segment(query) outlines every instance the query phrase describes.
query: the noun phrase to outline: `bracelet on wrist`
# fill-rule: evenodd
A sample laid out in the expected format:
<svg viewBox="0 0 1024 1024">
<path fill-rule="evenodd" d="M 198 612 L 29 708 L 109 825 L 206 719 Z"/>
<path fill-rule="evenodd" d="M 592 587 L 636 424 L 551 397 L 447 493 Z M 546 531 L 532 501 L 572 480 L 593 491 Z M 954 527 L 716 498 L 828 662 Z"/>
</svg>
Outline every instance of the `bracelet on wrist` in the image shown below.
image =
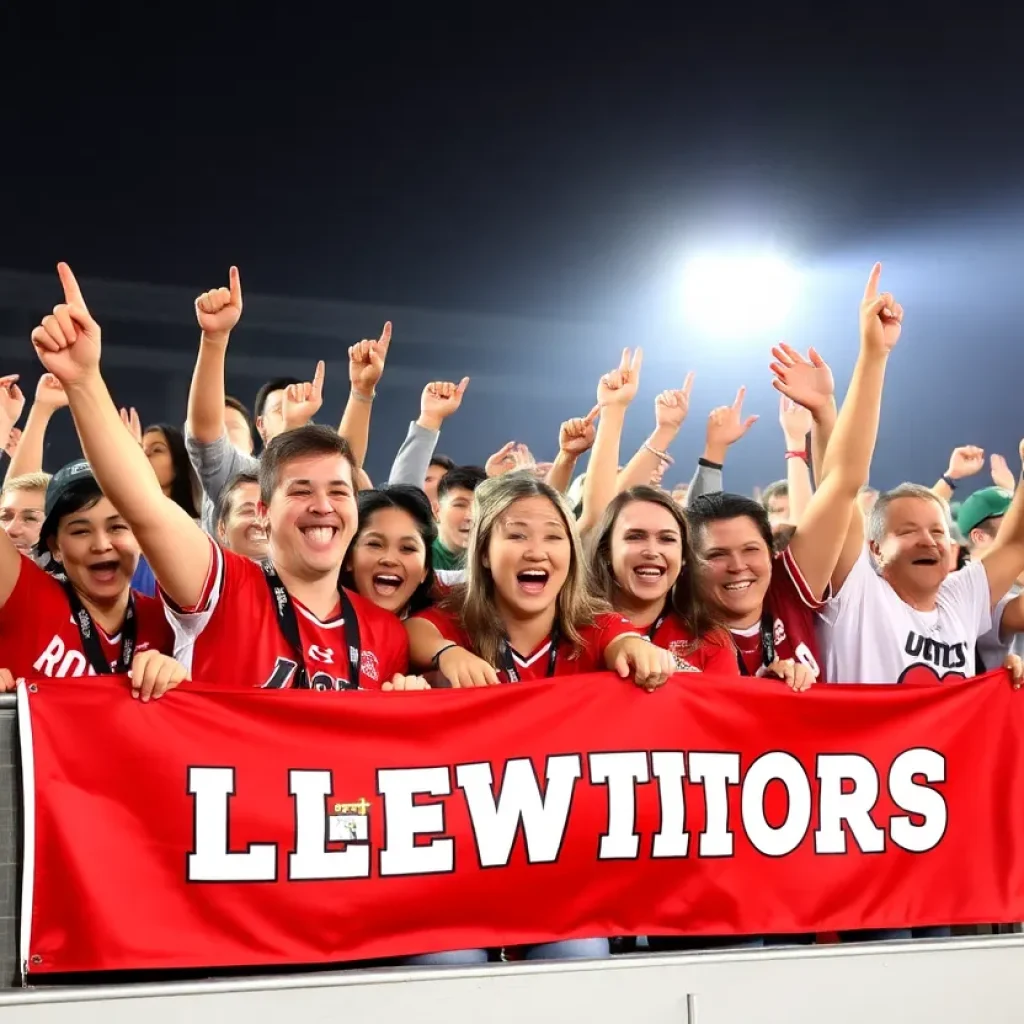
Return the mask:
<svg viewBox="0 0 1024 1024">
<path fill-rule="evenodd" d="M 667 452 L 657 449 L 648 442 L 643 442 L 643 448 L 650 453 L 654 455 L 663 463 L 667 465 L 671 465 L 674 464 L 674 459 Z"/>
<path fill-rule="evenodd" d="M 940 479 L 948 486 L 951 491 L 956 491 L 956 484 L 954 480 L 948 473 L 944 473 Z"/>
<path fill-rule="evenodd" d="M 369 395 L 365 394 L 354 389 L 352 389 L 350 393 L 355 400 L 366 403 L 371 403 L 376 396 L 376 392 L 374 388 Z"/>
<path fill-rule="evenodd" d="M 702 467 L 717 470 L 722 470 L 724 463 L 716 462 L 708 459 L 702 456 L 698 460 L 698 465 Z"/>
<path fill-rule="evenodd" d="M 439 659 L 441 655 L 451 649 L 459 646 L 457 643 L 451 642 L 440 649 L 434 654 L 431 660 L 431 665 L 434 670 L 439 670 Z"/>
<path fill-rule="evenodd" d="M 806 450 L 787 450 L 785 453 L 785 459 L 799 459 L 807 463 L 808 461 L 808 455 Z"/>
</svg>

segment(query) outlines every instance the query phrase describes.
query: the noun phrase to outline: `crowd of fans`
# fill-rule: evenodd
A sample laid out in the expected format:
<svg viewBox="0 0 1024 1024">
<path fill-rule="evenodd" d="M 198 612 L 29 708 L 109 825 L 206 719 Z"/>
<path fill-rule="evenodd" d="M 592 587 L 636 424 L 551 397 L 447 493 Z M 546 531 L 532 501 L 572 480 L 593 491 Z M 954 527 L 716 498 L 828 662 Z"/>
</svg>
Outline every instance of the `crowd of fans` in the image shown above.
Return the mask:
<svg viewBox="0 0 1024 1024">
<path fill-rule="evenodd" d="M 1024 625 L 1024 493 L 1003 459 L 991 456 L 992 485 L 970 495 L 951 513 L 956 490 L 985 467 L 984 452 L 960 447 L 935 485 L 906 484 L 881 495 L 867 488 L 887 365 L 900 337 L 904 312 L 872 267 L 861 305 L 859 354 L 841 407 L 826 359 L 782 344 L 772 350 L 773 385 L 780 393 L 780 479 L 754 498 L 724 490 L 726 457 L 757 419 L 744 413 L 744 390 L 708 416 L 703 454 L 689 483 L 665 489 L 674 464 L 670 448 L 688 413 L 692 380 L 657 395 L 650 437 L 621 465 L 621 430 L 641 380 L 643 352 L 628 350 L 597 382 L 594 408 L 562 423 L 554 461 L 539 464 L 523 446 L 509 443 L 478 466 L 458 466 L 435 450 L 458 410 L 470 380 L 429 382 L 385 484 L 375 487 L 363 470 L 377 385 L 385 371 L 392 327 L 349 348 L 349 397 L 338 429 L 313 423 L 323 403 L 324 363 L 308 381 L 279 377 L 261 386 L 252 410 L 224 392 L 225 362 L 243 304 L 239 274 L 195 300 L 200 341 L 183 430 L 167 422 L 143 428 L 134 409 L 116 408 L 101 372 L 101 332 L 68 265 L 58 265 L 65 300 L 43 318 L 30 339 L 45 370 L 22 430 L 16 431 L 26 403 L 16 376 L 0 377 L 0 441 L 10 456 L 0 501 L 0 689 L 11 689 L 20 677 L 131 673 L 133 697 L 148 703 L 193 678 L 228 687 L 411 690 L 487 686 L 605 670 L 654 691 L 676 673 L 750 676 L 800 692 L 822 682 L 895 683 L 914 677 L 963 678 L 1007 663 L 1018 684 L 1024 672 L 1016 653 Z M 44 439 L 53 415 L 68 405 L 85 457 L 48 476 L 43 470 Z M 528 947 L 521 955 L 539 958 L 609 955 L 608 936 Z M 650 937 L 659 950 L 764 939 Z M 412 958 L 412 962 L 477 962 L 489 951 L 463 950 Z"/>
</svg>

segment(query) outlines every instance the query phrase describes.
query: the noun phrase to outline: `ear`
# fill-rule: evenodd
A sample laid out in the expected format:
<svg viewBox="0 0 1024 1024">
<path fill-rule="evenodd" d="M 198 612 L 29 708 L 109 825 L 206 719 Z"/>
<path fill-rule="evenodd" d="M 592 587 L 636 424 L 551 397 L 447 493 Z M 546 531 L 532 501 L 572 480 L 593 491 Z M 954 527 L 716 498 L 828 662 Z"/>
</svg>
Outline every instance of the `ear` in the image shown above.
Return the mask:
<svg viewBox="0 0 1024 1024">
<path fill-rule="evenodd" d="M 431 508 L 434 520 L 436 521 L 438 520 L 440 507 L 438 502 L 436 500 L 431 502 Z"/>
<path fill-rule="evenodd" d="M 62 564 L 62 560 L 57 543 L 56 537 L 52 536 L 48 538 L 47 545 L 52 558 L 57 562 Z"/>
<path fill-rule="evenodd" d="M 223 520 L 219 522 L 218 521 L 216 529 L 218 541 L 223 545 L 227 545 L 227 537 Z"/>
<path fill-rule="evenodd" d="M 879 544 L 875 541 L 869 541 L 868 545 L 871 556 L 879 565 L 883 564 L 882 552 Z"/>
<path fill-rule="evenodd" d="M 481 563 L 483 567 L 489 570 L 491 567 L 488 553 L 485 551 L 481 557 Z"/>
</svg>

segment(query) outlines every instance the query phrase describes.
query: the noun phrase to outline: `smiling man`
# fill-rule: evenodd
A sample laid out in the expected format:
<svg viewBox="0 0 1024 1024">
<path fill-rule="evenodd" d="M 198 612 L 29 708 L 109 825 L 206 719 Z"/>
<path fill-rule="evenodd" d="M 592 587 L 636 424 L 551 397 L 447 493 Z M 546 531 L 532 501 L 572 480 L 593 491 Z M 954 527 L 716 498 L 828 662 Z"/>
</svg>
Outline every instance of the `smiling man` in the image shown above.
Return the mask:
<svg viewBox="0 0 1024 1024">
<path fill-rule="evenodd" d="M 238 687 L 337 689 L 406 687 L 408 642 L 398 618 L 340 587 L 338 579 L 343 558 L 357 526 L 353 460 L 348 443 L 329 427 L 305 426 L 279 435 L 269 442 L 259 466 L 259 514 L 267 523 L 269 558 L 261 564 L 222 549 L 180 507 L 164 495 L 141 449 L 121 426 L 119 416 L 100 373 L 101 331 L 89 312 L 69 266 L 58 265 L 66 300 L 33 331 L 32 340 L 41 361 L 64 384 L 84 451 L 92 457 L 94 474 L 112 503 L 131 526 L 157 579 L 176 634 L 176 650 L 197 679 Z"/>
</svg>

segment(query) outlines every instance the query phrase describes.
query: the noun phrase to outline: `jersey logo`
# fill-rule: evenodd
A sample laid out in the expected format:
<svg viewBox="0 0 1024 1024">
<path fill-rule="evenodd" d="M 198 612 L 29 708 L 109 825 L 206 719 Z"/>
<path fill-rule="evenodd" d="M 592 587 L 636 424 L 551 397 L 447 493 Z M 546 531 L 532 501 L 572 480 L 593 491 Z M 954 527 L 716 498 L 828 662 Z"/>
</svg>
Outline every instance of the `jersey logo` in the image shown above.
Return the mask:
<svg viewBox="0 0 1024 1024">
<path fill-rule="evenodd" d="M 695 646 L 693 642 L 679 641 L 671 641 L 668 649 L 672 656 L 677 671 L 688 672 L 699 672 L 700 670 L 690 662 L 686 660 L 685 655 L 693 652 Z"/>
<path fill-rule="evenodd" d="M 309 659 L 326 664 L 334 664 L 333 648 L 323 648 L 314 644 L 309 647 L 308 653 Z"/>
<path fill-rule="evenodd" d="M 910 630 L 905 643 L 905 653 L 911 657 L 932 665 L 937 671 L 937 675 L 954 674 L 962 675 L 964 673 L 956 671 L 967 668 L 967 645 L 963 642 L 951 644 L 942 643 Z"/>
<path fill-rule="evenodd" d="M 784 624 L 781 619 L 776 619 L 774 623 L 773 632 L 774 642 L 776 646 L 780 646 L 786 639 L 786 632 Z"/>
<path fill-rule="evenodd" d="M 898 683 L 926 683 L 933 684 L 950 680 L 966 678 L 963 672 L 948 672 L 941 675 L 933 668 L 927 665 L 918 663 L 908 667 L 901 673 Z"/>
<path fill-rule="evenodd" d="M 363 674 L 375 682 L 379 680 L 379 667 L 377 658 L 374 652 L 370 651 L 362 651 L 360 659 L 360 669 Z"/>
</svg>

